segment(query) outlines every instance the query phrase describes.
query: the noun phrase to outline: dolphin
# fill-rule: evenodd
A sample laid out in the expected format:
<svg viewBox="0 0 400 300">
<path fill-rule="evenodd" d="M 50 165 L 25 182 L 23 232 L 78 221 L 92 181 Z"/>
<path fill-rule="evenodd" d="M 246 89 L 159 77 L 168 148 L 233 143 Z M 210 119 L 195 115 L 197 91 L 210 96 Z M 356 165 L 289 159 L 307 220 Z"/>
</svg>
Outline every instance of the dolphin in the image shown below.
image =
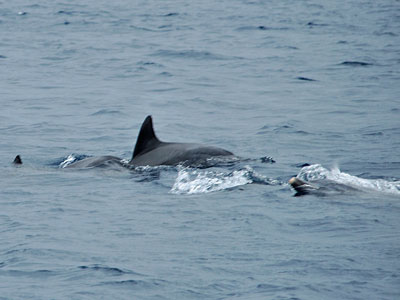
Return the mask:
<svg viewBox="0 0 400 300">
<path fill-rule="evenodd" d="M 22 164 L 22 160 L 20 156 L 21 155 L 17 155 L 14 160 L 13 163 L 15 165 L 21 165 Z"/>
<path fill-rule="evenodd" d="M 296 177 L 292 177 L 288 182 L 291 186 L 296 192 L 295 196 L 311 195 L 320 196 L 329 196 L 339 194 L 346 194 L 359 192 L 360 190 L 354 187 L 344 184 L 336 182 L 326 179 L 313 181 L 311 182 L 300 179 Z"/>
<path fill-rule="evenodd" d="M 119 165 L 125 167 L 150 166 L 158 166 L 162 165 L 171 166 L 175 166 L 181 164 L 187 166 L 202 166 L 207 165 L 208 160 L 222 157 L 230 159 L 235 157 L 232 152 L 216 147 L 193 143 L 179 143 L 163 142 L 158 139 L 154 131 L 153 124 L 151 116 L 147 116 L 144 121 L 139 132 L 131 160 L 126 162 L 119 158 L 114 156 L 103 156 L 86 158 L 70 164 L 65 168 L 86 168 L 99 167 L 113 165 Z"/>
<path fill-rule="evenodd" d="M 194 165 L 204 163 L 208 159 L 216 157 L 234 157 L 233 153 L 230 152 L 221 148 L 193 143 L 179 143 L 163 142 L 158 139 L 154 132 L 152 118 L 151 116 L 147 116 L 142 125 L 139 133 L 132 157 L 128 165 L 138 166 L 179 165 L 177 164 Z"/>
</svg>

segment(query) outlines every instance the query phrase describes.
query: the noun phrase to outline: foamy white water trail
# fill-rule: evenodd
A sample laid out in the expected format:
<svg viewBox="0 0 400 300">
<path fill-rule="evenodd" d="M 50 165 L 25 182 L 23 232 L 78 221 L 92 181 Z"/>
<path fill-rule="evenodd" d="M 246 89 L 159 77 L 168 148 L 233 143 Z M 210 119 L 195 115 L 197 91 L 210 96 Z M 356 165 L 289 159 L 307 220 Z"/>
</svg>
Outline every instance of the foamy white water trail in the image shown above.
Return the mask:
<svg viewBox="0 0 400 300">
<path fill-rule="evenodd" d="M 380 192 L 397 195 L 400 195 L 400 181 L 390 181 L 382 179 L 366 179 L 351 175 L 340 171 L 339 167 L 335 167 L 330 170 L 330 169 L 325 168 L 319 164 L 315 164 L 309 166 L 303 167 L 297 176 L 299 178 L 310 182 L 318 180 L 323 180 L 325 179 L 333 181 L 340 184 L 348 185 L 348 186 L 362 190 L 368 190 Z"/>
<path fill-rule="evenodd" d="M 252 183 L 271 185 L 277 185 L 281 183 L 278 180 L 270 179 L 262 175 L 257 173 L 250 167 L 246 166 L 244 169 L 228 172 L 209 170 L 203 170 L 184 168 L 179 169 L 177 177 L 171 191 L 172 193 L 181 194 L 187 194 L 208 193 L 227 189 Z"/>
<path fill-rule="evenodd" d="M 248 175 L 249 171 L 247 170 L 234 171 L 230 173 L 200 170 L 180 169 L 176 180 L 171 190 L 172 193 L 181 194 L 191 194 L 215 192 L 216 191 L 223 190 L 239 186 L 248 184 L 252 182 Z"/>
</svg>

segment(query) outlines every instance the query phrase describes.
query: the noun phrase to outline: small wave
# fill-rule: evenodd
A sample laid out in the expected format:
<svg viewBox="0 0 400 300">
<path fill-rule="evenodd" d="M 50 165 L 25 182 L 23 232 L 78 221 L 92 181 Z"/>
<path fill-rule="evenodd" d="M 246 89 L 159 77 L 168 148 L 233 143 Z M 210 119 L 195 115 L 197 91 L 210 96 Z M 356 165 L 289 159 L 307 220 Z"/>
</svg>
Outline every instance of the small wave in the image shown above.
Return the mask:
<svg viewBox="0 0 400 300">
<path fill-rule="evenodd" d="M 384 36 L 384 35 L 392 37 L 397 37 L 398 35 L 396 33 L 387 31 L 375 31 L 374 34 L 380 36 Z"/>
<path fill-rule="evenodd" d="M 370 63 L 358 61 L 345 61 L 340 64 L 340 65 L 351 66 L 355 67 L 360 66 L 369 66 L 373 64 Z"/>
<path fill-rule="evenodd" d="M 290 28 L 288 27 L 273 27 L 261 25 L 257 26 L 242 26 L 237 28 L 236 30 L 239 31 L 248 31 L 252 30 L 269 31 L 282 31 L 287 30 Z"/>
<path fill-rule="evenodd" d="M 361 190 L 367 190 L 381 192 L 396 195 L 400 195 L 400 181 L 389 181 L 382 179 L 365 179 L 342 172 L 336 167 L 330 170 L 325 168 L 318 164 L 303 167 L 297 177 L 310 182 L 323 180 L 327 180 Z"/>
<path fill-rule="evenodd" d="M 71 11 L 59 10 L 58 12 L 57 10 L 57 14 L 68 15 L 72 15 L 76 12 Z"/>
<path fill-rule="evenodd" d="M 26 271 L 22 270 L 5 270 L 3 271 L 3 275 L 6 275 L 14 277 L 25 277 L 45 279 L 49 277 L 53 276 L 57 273 L 56 272 L 48 270 L 43 269 L 43 270 Z"/>
<path fill-rule="evenodd" d="M 128 279 L 124 280 L 119 280 L 102 282 L 97 285 L 101 286 L 105 285 L 116 286 L 120 288 L 136 288 L 134 289 L 140 288 L 153 289 L 160 286 L 164 284 L 165 282 L 164 280 L 154 279 L 145 279 L 147 280 L 139 279 Z"/>
<path fill-rule="evenodd" d="M 101 283 L 104 284 L 111 285 L 128 286 L 135 286 L 143 282 L 144 281 L 142 281 L 131 279 L 127 280 L 117 281 L 112 281 Z"/>
<path fill-rule="evenodd" d="M 172 12 L 170 13 L 168 13 L 162 16 L 167 17 L 178 16 L 179 14 L 180 13 Z"/>
<path fill-rule="evenodd" d="M 121 115 L 122 113 L 120 111 L 116 110 L 104 109 L 102 109 L 96 112 L 91 114 L 91 116 L 106 115 Z"/>
<path fill-rule="evenodd" d="M 222 55 L 212 53 L 208 51 L 190 50 L 183 50 L 179 51 L 173 50 L 159 50 L 152 55 L 155 56 L 169 57 L 178 58 L 184 58 L 200 60 L 224 60 L 228 58 Z"/>
<path fill-rule="evenodd" d="M 307 23 L 307 26 L 312 27 L 319 26 L 323 27 L 324 26 L 328 26 L 328 24 L 320 23 L 318 23 L 310 21 L 310 22 Z"/>
<path fill-rule="evenodd" d="M 264 175 L 257 174 L 251 167 L 247 166 L 240 170 L 235 170 L 231 172 L 214 171 L 206 170 L 201 170 L 186 168 L 179 168 L 178 175 L 173 186 L 170 191 L 171 193 L 180 194 L 190 194 L 207 193 L 224 190 L 252 183 L 271 185 L 269 184 L 279 184 L 279 182 L 275 180 L 266 178 Z"/>
<path fill-rule="evenodd" d="M 317 80 L 306 77 L 300 76 L 296 78 L 299 80 L 306 81 L 317 81 Z"/>
<path fill-rule="evenodd" d="M 99 271 L 110 274 L 111 275 L 115 275 L 130 274 L 139 275 L 141 274 L 128 270 L 123 270 L 119 268 L 115 267 L 111 267 L 104 265 L 96 264 L 92 264 L 94 265 L 83 265 L 78 267 L 79 269 L 84 270 L 95 271 Z"/>
<path fill-rule="evenodd" d="M 164 66 L 163 64 L 151 61 L 140 61 L 135 64 L 139 66 L 150 67 L 154 67 L 163 68 Z"/>
</svg>

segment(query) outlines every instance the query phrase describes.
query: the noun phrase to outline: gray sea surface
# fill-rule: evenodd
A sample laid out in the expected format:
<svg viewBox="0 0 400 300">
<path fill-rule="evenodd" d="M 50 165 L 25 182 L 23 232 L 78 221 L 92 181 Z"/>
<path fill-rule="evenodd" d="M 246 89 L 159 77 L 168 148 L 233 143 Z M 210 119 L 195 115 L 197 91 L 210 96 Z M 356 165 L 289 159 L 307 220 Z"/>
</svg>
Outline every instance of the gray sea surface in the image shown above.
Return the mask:
<svg viewBox="0 0 400 300">
<path fill-rule="evenodd" d="M 0 1 L 0 299 L 372 299 L 400 299 L 400 1 L 234 0 L 174 1 L 25 1 Z M 161 167 L 144 167 L 133 170 L 114 167 L 79 170 L 64 169 L 71 162 L 88 156 L 113 155 L 129 160 L 142 122 L 147 115 L 152 115 L 157 136 L 164 141 L 205 143 L 227 149 L 243 159 L 238 162 L 209 168 Z M 293 176 L 325 184 L 328 192 L 297 197 L 287 182 Z M 11 163 L 17 154 L 21 155 L 24 165 L 15 167 Z"/>
</svg>

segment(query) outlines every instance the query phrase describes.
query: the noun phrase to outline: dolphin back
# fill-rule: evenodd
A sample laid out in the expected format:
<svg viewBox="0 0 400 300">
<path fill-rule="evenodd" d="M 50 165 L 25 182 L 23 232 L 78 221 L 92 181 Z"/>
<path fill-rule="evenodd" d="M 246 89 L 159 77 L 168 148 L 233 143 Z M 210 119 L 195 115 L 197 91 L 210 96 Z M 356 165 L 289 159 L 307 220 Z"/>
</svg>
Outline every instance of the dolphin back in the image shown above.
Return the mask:
<svg viewBox="0 0 400 300">
<path fill-rule="evenodd" d="M 190 165 L 197 165 L 197 162 L 206 160 L 209 158 L 220 156 L 228 156 L 233 155 L 231 152 L 217 147 L 188 143 L 170 143 L 160 141 L 155 134 L 151 115 L 147 116 L 142 125 L 138 136 L 131 161 L 129 163 L 130 165 L 139 166 L 150 165 L 148 166 L 165 165 L 177 165 L 186 161 Z"/>
</svg>

